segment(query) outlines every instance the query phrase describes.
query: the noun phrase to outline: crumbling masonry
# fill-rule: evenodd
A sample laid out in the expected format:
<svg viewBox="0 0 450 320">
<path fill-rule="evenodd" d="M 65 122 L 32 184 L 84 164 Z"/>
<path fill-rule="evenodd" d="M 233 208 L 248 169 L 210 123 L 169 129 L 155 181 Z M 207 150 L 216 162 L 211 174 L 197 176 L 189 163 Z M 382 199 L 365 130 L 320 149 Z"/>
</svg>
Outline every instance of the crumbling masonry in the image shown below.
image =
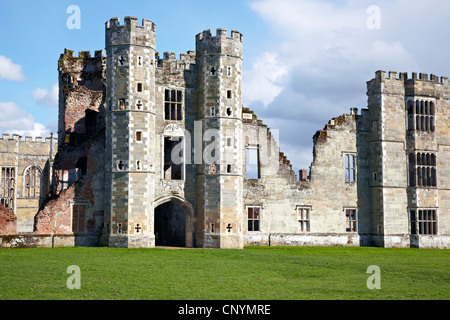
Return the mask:
<svg viewBox="0 0 450 320">
<path fill-rule="evenodd" d="M 450 82 L 445 77 L 378 71 L 373 79 L 367 83 L 368 106 L 333 119 L 314 135 L 313 161 L 308 175 L 306 170 L 299 171 L 299 179 L 268 128 L 253 111 L 241 105 L 243 35 L 238 32 L 217 29 L 215 36 L 208 30 L 196 35 L 196 51 L 189 51 L 177 59 L 173 53 L 164 53 L 162 57 L 156 52 L 156 25 L 149 20 L 126 17 L 122 25 L 117 17 L 106 23 L 106 51 L 82 52 L 77 55 L 66 49 L 59 59 L 59 129 L 57 139 L 33 141 L 5 134 L 0 144 L 0 235 L 0 247 L 41 246 L 85 246 L 136 247 L 173 246 L 215 248 L 242 248 L 247 245 L 321 245 L 450 248 Z"/>
</svg>

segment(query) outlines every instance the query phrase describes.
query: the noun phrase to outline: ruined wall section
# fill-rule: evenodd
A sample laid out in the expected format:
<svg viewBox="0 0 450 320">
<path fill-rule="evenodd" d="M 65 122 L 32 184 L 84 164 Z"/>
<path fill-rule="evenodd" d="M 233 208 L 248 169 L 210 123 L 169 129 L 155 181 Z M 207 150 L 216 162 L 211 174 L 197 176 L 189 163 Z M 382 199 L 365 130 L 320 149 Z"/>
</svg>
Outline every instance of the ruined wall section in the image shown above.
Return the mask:
<svg viewBox="0 0 450 320">
<path fill-rule="evenodd" d="M 104 205 L 104 160 L 105 138 L 105 83 L 106 61 L 103 51 L 96 51 L 93 57 L 89 51 L 80 51 L 78 57 L 74 56 L 73 51 L 66 49 L 58 61 L 59 81 L 59 116 L 58 149 L 54 162 L 52 193 L 34 219 L 34 229 L 37 233 L 78 234 L 100 233 L 103 227 Z"/>
<path fill-rule="evenodd" d="M 0 182 L 3 181 L 0 187 L 0 195 L 1 203 L 13 211 L 17 218 L 17 232 L 33 232 L 33 219 L 39 208 L 48 195 L 52 181 L 52 173 L 53 158 L 57 149 L 57 139 L 50 137 L 46 138 L 38 137 L 34 138 L 30 137 L 23 138 L 18 135 L 3 134 L 0 140 Z M 26 175 L 32 167 L 34 176 L 27 178 Z"/>
</svg>

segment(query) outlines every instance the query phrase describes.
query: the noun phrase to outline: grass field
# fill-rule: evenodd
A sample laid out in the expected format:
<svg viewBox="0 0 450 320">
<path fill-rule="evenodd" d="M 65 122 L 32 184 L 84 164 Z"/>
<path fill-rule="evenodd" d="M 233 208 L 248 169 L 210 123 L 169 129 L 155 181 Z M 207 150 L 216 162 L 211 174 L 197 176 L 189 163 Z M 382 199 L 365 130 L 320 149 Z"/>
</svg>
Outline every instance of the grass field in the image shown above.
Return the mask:
<svg viewBox="0 0 450 320">
<path fill-rule="evenodd" d="M 107 300 L 115 299 L 120 300 L 210 300 L 333 300 L 337 299 L 350 300 L 362 299 L 367 300 L 445 300 L 450 299 L 449 250 L 389 249 L 377 248 L 311 247 L 249 247 L 244 250 L 182 249 L 127 249 L 93 248 L 19 249 L 0 249 L 0 300 L 72 299 Z M 369 290 L 366 283 L 371 274 L 365 273 L 370 265 L 379 266 L 381 273 L 381 289 Z M 69 290 L 65 282 L 72 274 L 67 273 L 67 268 L 73 264 L 80 268 L 81 289 Z"/>
</svg>

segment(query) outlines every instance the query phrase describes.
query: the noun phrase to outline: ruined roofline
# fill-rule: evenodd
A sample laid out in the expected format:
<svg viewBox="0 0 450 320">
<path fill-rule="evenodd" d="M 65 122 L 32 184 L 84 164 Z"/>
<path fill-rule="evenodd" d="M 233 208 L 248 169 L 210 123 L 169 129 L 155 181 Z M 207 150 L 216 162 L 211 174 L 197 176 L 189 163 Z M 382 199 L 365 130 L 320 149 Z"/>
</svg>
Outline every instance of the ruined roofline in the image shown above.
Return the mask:
<svg viewBox="0 0 450 320">
<path fill-rule="evenodd" d="M 57 138 L 52 136 L 53 137 L 48 137 L 44 138 L 39 136 L 32 138 L 34 137 L 29 136 L 25 136 L 24 138 L 20 135 L 16 134 L 12 134 L 12 137 L 9 133 L 5 133 L 0 136 L 0 140 L 7 141 L 12 141 L 14 140 L 20 142 L 42 143 L 47 143 L 51 141 L 53 138 L 53 141 L 57 141 Z"/>
<path fill-rule="evenodd" d="M 101 58 L 105 57 L 105 51 L 103 50 L 96 50 L 93 57 L 91 54 L 91 51 L 79 51 L 78 53 L 78 57 L 76 56 L 74 56 L 74 50 L 70 50 L 66 48 L 65 47 L 63 55 L 70 57 L 83 59 L 96 58 Z"/>
<path fill-rule="evenodd" d="M 105 26 L 107 30 L 111 30 L 115 29 L 126 28 L 132 29 L 133 28 L 142 28 L 155 32 L 156 30 L 156 24 L 154 23 L 150 20 L 145 18 L 141 20 L 141 25 L 138 25 L 137 20 L 138 22 L 138 17 L 132 17 L 128 16 L 124 18 L 124 23 L 122 26 L 120 23 L 120 18 L 116 17 L 112 18 L 105 23 Z"/>
<path fill-rule="evenodd" d="M 393 71 L 388 72 L 381 70 L 375 72 L 375 78 L 367 82 L 377 79 L 383 81 L 387 79 L 394 80 L 404 81 L 408 80 L 423 81 L 428 81 L 445 85 L 450 85 L 449 78 L 443 76 L 439 78 L 439 77 L 433 74 L 428 75 L 427 73 L 421 73 L 411 72 L 411 78 L 408 78 L 408 72 L 402 72 L 400 73 Z"/>
</svg>

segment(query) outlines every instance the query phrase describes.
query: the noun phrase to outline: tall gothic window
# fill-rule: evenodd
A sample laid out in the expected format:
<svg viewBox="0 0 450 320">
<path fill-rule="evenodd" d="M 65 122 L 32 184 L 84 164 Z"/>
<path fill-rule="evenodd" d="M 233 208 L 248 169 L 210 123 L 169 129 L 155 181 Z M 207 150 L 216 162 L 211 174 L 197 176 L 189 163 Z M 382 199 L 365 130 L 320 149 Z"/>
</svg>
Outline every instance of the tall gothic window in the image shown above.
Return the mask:
<svg viewBox="0 0 450 320">
<path fill-rule="evenodd" d="M 25 171 L 24 176 L 24 197 L 29 198 L 35 198 L 39 197 L 40 193 L 41 181 L 42 171 L 39 167 L 35 166 L 31 166 Z"/>
<path fill-rule="evenodd" d="M 11 167 L 1 167 L 0 174 L 0 203 L 5 207 L 14 210 L 15 186 L 15 168 Z"/>
<path fill-rule="evenodd" d="M 356 154 L 345 154 L 345 182 L 356 182 Z"/>
</svg>

